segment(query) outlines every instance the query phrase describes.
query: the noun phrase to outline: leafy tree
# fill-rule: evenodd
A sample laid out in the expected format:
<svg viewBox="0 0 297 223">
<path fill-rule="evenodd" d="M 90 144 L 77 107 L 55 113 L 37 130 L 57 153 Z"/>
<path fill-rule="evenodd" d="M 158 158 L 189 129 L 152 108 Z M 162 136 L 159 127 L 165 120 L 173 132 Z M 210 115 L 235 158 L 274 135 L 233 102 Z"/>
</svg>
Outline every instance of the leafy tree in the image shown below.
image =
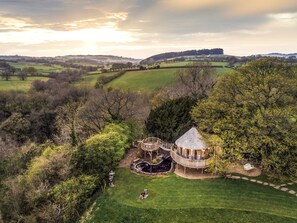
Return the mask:
<svg viewBox="0 0 297 223">
<path fill-rule="evenodd" d="M 47 215 L 43 215 L 44 220 L 49 220 L 54 217 L 56 221 L 65 222 L 75 222 L 80 216 L 80 215 L 91 202 L 90 198 L 93 193 L 97 187 L 97 179 L 95 176 L 79 175 L 81 176 L 71 178 L 65 181 L 58 184 L 54 187 L 48 192 L 48 198 L 53 202 L 49 205 L 54 207 L 54 212 L 47 213 Z"/>
<path fill-rule="evenodd" d="M 0 124 L 0 133 L 3 132 L 6 134 L 8 134 L 15 138 L 18 142 L 22 142 L 26 139 L 28 138 L 28 131 L 30 127 L 30 122 L 27 118 L 23 117 L 23 115 L 19 113 L 13 113 L 13 114 Z"/>
<path fill-rule="evenodd" d="M 3 79 L 5 79 L 7 82 L 10 78 L 11 79 L 13 73 L 9 71 L 5 71 L 1 73 L 2 80 Z"/>
<path fill-rule="evenodd" d="M 105 127 L 102 132 L 89 138 L 85 143 L 80 145 L 74 153 L 73 159 L 72 161 L 78 172 L 90 175 L 94 175 L 98 176 L 102 183 L 104 182 L 110 170 L 114 169 L 124 154 L 127 148 L 129 148 L 132 138 L 131 139 L 132 134 L 131 130 L 128 125 L 124 124 L 110 124 Z"/>
<path fill-rule="evenodd" d="M 23 81 L 25 81 L 27 79 L 28 75 L 29 74 L 23 71 L 21 71 L 18 76 L 19 79 Z"/>
<path fill-rule="evenodd" d="M 211 134 L 215 133 L 224 140 L 224 149 L 229 155 L 237 159 L 245 158 L 260 164 L 264 170 L 276 175 L 283 175 L 296 177 L 297 163 L 297 143 L 296 139 L 297 133 L 297 124 L 296 120 L 297 104 L 296 91 L 297 81 L 297 77 L 292 67 L 279 60 L 273 59 L 260 59 L 242 67 L 239 71 L 224 75 L 218 82 L 209 98 L 196 106 L 192 112 L 192 116 L 200 129 Z"/>
<path fill-rule="evenodd" d="M 30 76 L 35 75 L 37 74 L 37 69 L 35 67 L 29 66 L 30 67 L 25 67 L 22 69 L 22 73 L 29 75 L 32 75 Z"/>
<path fill-rule="evenodd" d="M 158 107 L 150 112 L 149 116 L 146 122 L 146 128 L 149 134 L 153 136 L 158 137 L 166 141 L 173 141 L 185 131 L 189 129 L 193 124 L 192 119 L 190 115 L 191 108 L 195 105 L 196 101 L 194 98 L 187 97 L 171 100 Z"/>
</svg>

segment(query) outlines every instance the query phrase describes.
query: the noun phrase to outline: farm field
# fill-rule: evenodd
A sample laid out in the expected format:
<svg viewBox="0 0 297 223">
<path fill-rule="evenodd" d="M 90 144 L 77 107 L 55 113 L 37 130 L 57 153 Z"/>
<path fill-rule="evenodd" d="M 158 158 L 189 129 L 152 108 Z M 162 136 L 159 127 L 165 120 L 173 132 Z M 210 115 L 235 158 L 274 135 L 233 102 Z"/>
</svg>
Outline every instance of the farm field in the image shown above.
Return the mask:
<svg viewBox="0 0 297 223">
<path fill-rule="evenodd" d="M 24 91 L 22 92 L 29 90 L 31 86 L 31 83 L 35 80 L 41 80 L 45 81 L 49 79 L 46 77 L 29 77 L 24 81 L 19 80 L 17 77 L 13 77 L 8 81 L 1 79 L 0 80 L 0 91 Z"/>
<path fill-rule="evenodd" d="M 62 67 L 58 65 L 54 65 L 50 66 L 48 65 L 44 65 L 41 63 L 22 62 L 10 62 L 9 64 L 14 67 L 17 68 L 21 69 L 25 67 L 35 67 L 37 70 L 38 75 L 48 76 L 51 72 L 60 72 L 66 69 L 67 68 Z"/>
<path fill-rule="evenodd" d="M 116 74 L 118 72 L 102 73 L 101 73 L 97 71 L 95 72 L 90 72 L 89 75 L 84 76 L 83 79 L 75 83 L 75 86 L 89 86 L 94 87 L 98 78 L 98 77 L 103 76 L 111 76 Z"/>
<path fill-rule="evenodd" d="M 147 92 L 149 92 L 155 89 L 163 87 L 172 83 L 177 79 L 176 73 L 176 69 L 154 69 L 156 70 L 151 70 L 137 71 L 129 72 L 107 84 L 107 87 L 119 88 L 127 90 L 137 90 Z"/>
<path fill-rule="evenodd" d="M 163 62 L 159 65 L 162 67 L 175 67 L 186 66 L 192 63 L 192 62 L 196 62 L 194 61 L 184 61 L 180 62 Z M 226 62 L 210 62 L 211 65 L 216 66 L 226 66 L 229 64 Z"/>
<path fill-rule="evenodd" d="M 229 64 L 226 62 L 211 62 L 210 61 L 211 65 L 216 66 L 226 66 Z"/>
<path fill-rule="evenodd" d="M 168 85 L 175 82 L 177 79 L 176 73 L 177 69 L 172 68 L 170 69 L 159 69 L 140 71 L 133 71 L 129 72 L 107 84 L 107 88 L 108 87 L 118 88 L 128 90 L 134 90 L 148 92 Z M 229 68 L 215 68 L 215 76 L 220 76 L 233 70 Z"/>
<path fill-rule="evenodd" d="M 189 61 L 184 61 L 180 62 L 163 62 L 159 65 L 162 67 L 175 67 L 175 66 L 177 67 L 182 66 L 186 66 L 190 63 L 192 62 Z"/>
<path fill-rule="evenodd" d="M 191 180 L 180 178 L 172 174 L 161 177 L 147 177 L 135 175 L 126 169 L 119 169 L 116 171 L 115 188 L 110 188 L 99 197 L 87 222 L 90 223 L 105 223 L 132 222 L 136 223 L 155 222 L 169 222 L 174 223 L 183 222 L 214 223 L 219 221 L 221 223 L 235 223 L 239 222 L 252 223 L 297 223 L 297 197 L 281 191 L 265 186 L 241 180 L 214 179 L 210 180 Z M 149 197 L 145 200 L 139 200 L 138 197 L 145 187 L 149 192 Z"/>
</svg>

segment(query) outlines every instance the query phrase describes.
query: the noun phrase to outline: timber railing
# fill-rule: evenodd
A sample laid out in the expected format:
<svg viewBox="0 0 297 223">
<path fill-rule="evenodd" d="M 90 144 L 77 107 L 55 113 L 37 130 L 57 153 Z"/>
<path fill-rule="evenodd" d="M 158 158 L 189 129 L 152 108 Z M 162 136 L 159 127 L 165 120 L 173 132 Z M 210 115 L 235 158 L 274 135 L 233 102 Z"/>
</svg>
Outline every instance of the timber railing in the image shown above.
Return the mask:
<svg viewBox="0 0 297 223">
<path fill-rule="evenodd" d="M 205 168 L 207 165 L 207 160 L 200 159 L 202 160 L 192 159 L 186 158 L 178 154 L 175 150 L 171 150 L 170 154 L 173 160 L 177 163 L 185 167 L 194 168 Z"/>
</svg>

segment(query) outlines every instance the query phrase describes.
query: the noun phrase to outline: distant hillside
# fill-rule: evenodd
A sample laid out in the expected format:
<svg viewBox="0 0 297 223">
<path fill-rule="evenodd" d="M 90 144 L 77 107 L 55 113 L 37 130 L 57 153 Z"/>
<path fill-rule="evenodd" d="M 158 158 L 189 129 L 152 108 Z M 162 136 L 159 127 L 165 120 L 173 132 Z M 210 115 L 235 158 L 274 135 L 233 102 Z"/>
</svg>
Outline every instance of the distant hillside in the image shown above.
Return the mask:
<svg viewBox="0 0 297 223">
<path fill-rule="evenodd" d="M 270 53 L 268 54 L 259 54 L 259 56 L 268 57 L 274 57 L 285 58 L 296 57 L 297 59 L 297 53 L 284 54 L 282 53 Z"/>
<path fill-rule="evenodd" d="M 196 50 L 192 50 L 177 52 L 170 52 L 158 54 L 145 59 L 140 62 L 142 64 L 154 63 L 155 62 L 169 59 L 179 57 L 195 56 L 202 55 L 223 55 L 224 53 L 223 49 L 219 48 L 214 48 L 216 49 L 208 49 Z"/>
<path fill-rule="evenodd" d="M 87 62 L 92 62 L 92 61 L 97 64 L 101 64 L 103 65 L 115 63 L 126 63 L 130 62 L 134 64 L 139 63 L 140 61 L 140 59 L 136 59 L 132 58 L 124 57 L 109 55 L 69 55 L 65 56 L 58 56 L 54 58 L 58 60 L 65 62 L 70 61 L 80 62 L 78 61 Z"/>
<path fill-rule="evenodd" d="M 126 63 L 130 62 L 134 64 L 140 63 L 140 59 L 136 59 L 132 58 L 124 57 L 109 55 L 68 55 L 64 56 L 48 57 L 40 57 L 18 56 L 19 55 L 11 56 L 1 56 L 0 54 L 0 60 L 11 61 L 18 61 L 49 62 L 60 62 L 81 63 L 85 63 L 97 65 L 103 65 L 115 63 Z"/>
</svg>

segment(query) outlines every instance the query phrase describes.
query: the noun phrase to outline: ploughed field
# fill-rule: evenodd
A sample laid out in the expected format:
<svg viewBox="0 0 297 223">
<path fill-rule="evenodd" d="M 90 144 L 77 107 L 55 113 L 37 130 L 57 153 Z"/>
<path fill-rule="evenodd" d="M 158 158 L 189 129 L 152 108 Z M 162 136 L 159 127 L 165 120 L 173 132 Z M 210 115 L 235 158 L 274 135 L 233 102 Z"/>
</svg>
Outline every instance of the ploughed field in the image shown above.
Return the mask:
<svg viewBox="0 0 297 223">
<path fill-rule="evenodd" d="M 191 180 L 180 178 L 173 174 L 156 177 L 152 177 L 140 176 L 130 172 L 129 170 L 120 168 L 116 172 L 114 188 L 110 188 L 98 198 L 87 222 L 91 223 L 100 222 L 112 223 L 123 222 L 143 223 L 154 222 L 190 222 L 213 223 L 217 222 L 224 223 L 236 223 L 240 222 L 249 223 L 297 223 L 297 197 L 293 195 L 262 185 L 242 180 L 219 179 L 203 180 Z M 145 201 L 138 198 L 140 194 L 144 189 L 148 189 L 149 195 Z"/>
</svg>

